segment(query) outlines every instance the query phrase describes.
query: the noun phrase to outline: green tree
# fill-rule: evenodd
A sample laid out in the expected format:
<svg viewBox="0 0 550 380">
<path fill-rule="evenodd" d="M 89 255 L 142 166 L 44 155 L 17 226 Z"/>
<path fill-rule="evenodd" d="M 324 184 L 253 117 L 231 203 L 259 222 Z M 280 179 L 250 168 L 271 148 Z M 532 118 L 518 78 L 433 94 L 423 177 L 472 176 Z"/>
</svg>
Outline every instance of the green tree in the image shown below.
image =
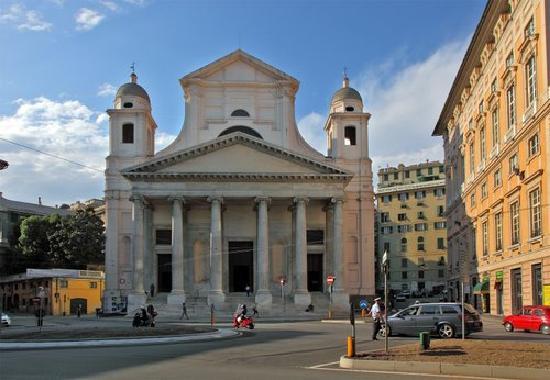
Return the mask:
<svg viewBox="0 0 550 380">
<path fill-rule="evenodd" d="M 26 218 L 21 222 L 19 241 L 19 247 L 21 252 L 25 259 L 27 265 L 32 266 L 49 267 L 51 264 L 51 247 L 49 237 L 52 233 L 51 224 L 47 217 L 33 215 Z"/>
</svg>

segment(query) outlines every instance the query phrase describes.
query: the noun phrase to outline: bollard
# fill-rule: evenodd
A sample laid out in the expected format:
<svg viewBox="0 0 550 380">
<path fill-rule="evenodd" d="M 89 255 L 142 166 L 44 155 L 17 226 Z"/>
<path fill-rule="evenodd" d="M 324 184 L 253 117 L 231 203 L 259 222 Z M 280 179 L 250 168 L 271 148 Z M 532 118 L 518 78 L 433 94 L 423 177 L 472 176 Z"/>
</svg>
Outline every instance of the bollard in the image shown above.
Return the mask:
<svg viewBox="0 0 550 380">
<path fill-rule="evenodd" d="M 348 336 L 347 339 L 347 356 L 350 357 L 355 357 L 355 338 L 351 336 Z"/>
<path fill-rule="evenodd" d="M 428 350 L 430 347 L 430 336 L 428 332 L 421 332 L 419 335 L 419 337 L 420 349 L 424 351 L 424 350 Z"/>
</svg>

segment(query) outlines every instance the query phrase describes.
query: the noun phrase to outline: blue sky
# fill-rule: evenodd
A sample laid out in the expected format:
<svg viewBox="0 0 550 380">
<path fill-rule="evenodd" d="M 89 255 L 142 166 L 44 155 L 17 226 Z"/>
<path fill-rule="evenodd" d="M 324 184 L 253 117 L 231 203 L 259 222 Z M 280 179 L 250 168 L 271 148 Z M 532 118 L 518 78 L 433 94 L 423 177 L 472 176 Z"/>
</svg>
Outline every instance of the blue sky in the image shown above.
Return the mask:
<svg viewBox="0 0 550 380">
<path fill-rule="evenodd" d="M 342 69 L 347 66 L 352 85 L 363 93 L 367 112 L 372 112 L 371 131 L 371 152 L 375 167 L 428 159 L 441 159 L 441 140 L 429 137 L 469 40 L 481 15 L 485 2 L 480 0 L 442 1 L 243 1 L 66 0 L 0 1 L 0 136 L 102 169 L 107 145 L 105 110 L 111 106 L 114 89 L 128 80 L 130 63 L 135 62 L 139 80 L 152 97 L 154 117 L 159 127 L 159 146 L 168 142 L 181 128 L 184 116 L 183 98 L 178 78 L 240 47 L 268 63 L 281 69 L 301 81 L 296 101 L 296 119 L 303 134 L 310 143 L 323 152 L 324 137 L 321 129 L 332 93 L 340 86 Z M 0 190 L 10 199 L 33 201 L 42 196 L 49 205 L 102 196 L 103 182 L 102 174 L 19 149 L 0 141 L 0 157 L 10 159 L 10 168 L 0 172 Z"/>
</svg>

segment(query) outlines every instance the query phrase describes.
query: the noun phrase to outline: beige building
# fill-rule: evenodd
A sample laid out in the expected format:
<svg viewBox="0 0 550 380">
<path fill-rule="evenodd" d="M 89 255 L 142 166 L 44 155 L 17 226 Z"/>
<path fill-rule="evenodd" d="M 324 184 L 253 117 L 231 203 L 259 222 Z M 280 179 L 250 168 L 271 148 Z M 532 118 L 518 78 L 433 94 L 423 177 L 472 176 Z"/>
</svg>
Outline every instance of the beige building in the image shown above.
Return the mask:
<svg viewBox="0 0 550 380">
<path fill-rule="evenodd" d="M 395 291 L 407 290 L 427 295 L 431 293 L 439 293 L 446 287 L 447 257 L 447 239 L 445 211 L 445 172 L 443 164 L 436 161 L 415 165 L 384 168 L 378 171 L 378 184 L 376 193 L 377 209 L 377 262 L 381 264 L 381 257 L 386 251 L 390 260 L 388 286 Z M 383 289 L 383 279 L 380 275 L 377 279 L 377 289 Z"/>
<path fill-rule="evenodd" d="M 449 254 L 450 262 L 458 271 L 452 274 L 453 281 L 464 280 L 466 292 L 473 293 L 485 312 L 496 314 L 506 314 L 519 310 L 525 304 L 550 304 L 550 229 L 549 206 L 550 177 L 547 172 L 550 167 L 550 79 L 549 66 L 550 2 L 546 0 L 504 1 L 490 0 L 487 4 L 455 80 L 433 134 L 443 136 L 450 206 L 448 212 Z"/>
<path fill-rule="evenodd" d="M 107 111 L 110 117 L 110 146 L 106 174 L 106 205 L 107 225 L 105 310 L 116 310 L 118 304 L 127 300 L 129 309 L 145 302 L 152 285 L 159 294 L 152 301 L 179 310 L 181 302 L 228 307 L 242 296 L 247 285 L 252 288 L 255 300 L 265 311 L 282 304 L 281 280 L 285 281 L 284 292 L 302 311 L 305 304 L 326 305 L 328 299 L 326 281 L 328 274 L 336 277 L 333 298 L 335 303 L 346 308 L 350 295 L 374 295 L 374 200 L 368 144 L 369 113 L 365 112 L 360 94 L 350 87 L 346 76 L 341 88 L 333 95 L 324 129 L 329 147 L 327 155 L 316 152 L 300 135 L 295 121 L 294 104 L 300 82 L 287 74 L 242 51 L 238 50 L 181 78 L 185 104 L 185 123 L 175 141 L 160 152 L 154 152 L 155 125 L 149 95 L 138 83 L 135 74 L 117 92 L 112 109 Z"/>
</svg>

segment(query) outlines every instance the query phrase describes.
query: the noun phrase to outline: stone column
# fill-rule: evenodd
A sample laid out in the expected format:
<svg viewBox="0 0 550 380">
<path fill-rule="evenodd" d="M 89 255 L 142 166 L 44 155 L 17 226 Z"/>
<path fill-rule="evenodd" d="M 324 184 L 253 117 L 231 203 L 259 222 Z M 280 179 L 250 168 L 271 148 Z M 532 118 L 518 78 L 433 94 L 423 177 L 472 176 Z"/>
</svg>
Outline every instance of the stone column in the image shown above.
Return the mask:
<svg viewBox="0 0 550 380">
<path fill-rule="evenodd" d="M 106 191 L 106 212 L 108 221 L 106 235 L 106 267 L 105 271 L 106 279 L 106 288 L 103 294 L 102 306 L 104 313 L 109 313 L 117 310 L 118 303 L 120 302 L 119 265 L 118 254 L 119 256 L 119 224 L 118 220 L 119 212 L 119 201 L 118 196 L 115 196 L 113 191 Z"/>
<path fill-rule="evenodd" d="M 152 215 L 153 211 L 152 206 L 153 205 L 147 204 L 144 207 L 144 275 L 144 284 L 145 290 L 149 290 L 151 284 L 155 284 L 154 273 L 154 265 L 155 259 L 153 249 L 153 240 Z M 156 289 L 159 288 L 155 285 Z"/>
<path fill-rule="evenodd" d="M 336 278 L 333 287 L 333 293 L 332 298 L 333 302 L 336 306 L 345 307 L 349 307 L 349 295 L 344 292 L 343 249 L 343 199 L 332 199 L 334 211 L 333 212 L 333 222 L 332 229 L 333 241 L 332 246 L 333 274 Z"/>
<path fill-rule="evenodd" d="M 133 258 L 132 287 L 132 291 L 128 296 L 128 309 L 132 310 L 146 303 L 146 296 L 144 290 L 144 223 L 144 201 L 143 196 L 135 195 L 130 198 L 133 203 L 133 234 L 132 238 Z"/>
<path fill-rule="evenodd" d="M 329 201 L 324 209 L 326 213 L 326 220 L 325 229 L 326 233 L 325 240 L 325 263 L 326 267 L 325 272 L 326 275 L 334 275 L 333 256 L 333 232 L 334 208 L 332 202 Z"/>
<path fill-rule="evenodd" d="M 269 268 L 269 257 L 268 228 L 268 198 L 263 197 L 256 198 L 258 216 L 256 257 L 257 265 L 256 279 L 257 289 L 255 289 L 255 303 L 264 305 L 272 303 L 272 295 L 269 286 L 269 277 L 270 273 Z"/>
<path fill-rule="evenodd" d="M 295 229 L 294 233 L 295 237 L 295 279 L 294 300 L 296 304 L 307 305 L 311 303 L 311 296 L 307 289 L 307 240 L 306 204 L 307 200 L 304 198 L 294 198 L 295 210 Z"/>
<path fill-rule="evenodd" d="M 222 265 L 223 261 L 222 242 L 222 233 L 221 210 L 222 197 L 212 197 L 208 199 L 211 204 L 210 253 L 210 289 L 208 295 L 208 303 L 218 305 L 223 302 L 225 297 L 222 288 Z"/>
<path fill-rule="evenodd" d="M 172 290 L 167 299 L 167 303 L 180 305 L 187 300 L 184 288 L 184 235 L 183 225 L 184 213 L 183 207 L 184 201 L 182 198 L 169 198 L 172 202 Z"/>
</svg>

